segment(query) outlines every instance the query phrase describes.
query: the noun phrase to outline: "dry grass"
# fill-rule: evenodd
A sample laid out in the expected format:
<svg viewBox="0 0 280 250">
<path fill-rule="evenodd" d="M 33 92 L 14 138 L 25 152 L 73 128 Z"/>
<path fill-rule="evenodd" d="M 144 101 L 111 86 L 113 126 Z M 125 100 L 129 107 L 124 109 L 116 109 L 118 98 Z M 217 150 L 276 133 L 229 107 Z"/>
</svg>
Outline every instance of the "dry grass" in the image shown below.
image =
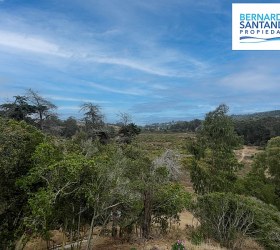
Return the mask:
<svg viewBox="0 0 280 250">
<path fill-rule="evenodd" d="M 256 146 L 243 146 L 243 149 L 236 150 L 234 151 L 237 158 L 240 163 L 241 161 L 244 165 L 244 169 L 243 167 L 237 174 L 239 177 L 243 177 L 244 175 L 250 171 L 251 165 L 253 160 L 252 156 L 253 156 L 257 153 L 262 152 L 256 148 L 259 148 Z"/>
</svg>

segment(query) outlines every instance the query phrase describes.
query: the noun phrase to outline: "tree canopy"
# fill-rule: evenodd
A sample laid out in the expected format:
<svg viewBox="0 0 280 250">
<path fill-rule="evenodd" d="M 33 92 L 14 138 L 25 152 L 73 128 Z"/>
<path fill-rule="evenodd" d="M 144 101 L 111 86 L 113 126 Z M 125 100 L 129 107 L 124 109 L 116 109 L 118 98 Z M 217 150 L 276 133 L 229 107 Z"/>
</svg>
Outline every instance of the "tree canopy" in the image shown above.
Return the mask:
<svg viewBox="0 0 280 250">
<path fill-rule="evenodd" d="M 236 172 L 242 165 L 237 160 L 232 150 L 237 147 L 242 141 L 241 139 L 234 130 L 233 122 L 232 118 L 226 115 L 228 107 L 222 103 L 215 111 L 209 112 L 206 116 L 201 128 L 197 134 L 197 138 L 190 141 L 188 146 L 190 151 L 194 154 L 194 158 L 191 171 L 191 177 L 195 191 L 200 194 L 210 193 L 216 191 L 230 191 L 237 178 Z M 203 160 L 200 161 L 201 157 Z"/>
</svg>

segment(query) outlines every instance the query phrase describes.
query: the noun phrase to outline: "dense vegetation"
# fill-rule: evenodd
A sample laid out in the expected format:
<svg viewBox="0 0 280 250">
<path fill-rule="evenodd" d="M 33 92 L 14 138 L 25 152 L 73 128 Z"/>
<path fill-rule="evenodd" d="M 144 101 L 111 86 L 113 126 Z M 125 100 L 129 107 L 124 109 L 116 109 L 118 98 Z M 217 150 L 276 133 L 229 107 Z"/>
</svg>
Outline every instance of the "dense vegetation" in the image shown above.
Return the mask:
<svg viewBox="0 0 280 250">
<path fill-rule="evenodd" d="M 246 145 L 264 146 L 270 139 L 280 135 L 280 110 L 275 111 L 256 113 L 248 115 L 232 115 L 234 128 L 238 135 L 243 137 L 245 146 Z M 166 133 L 170 132 L 174 133 L 191 132 L 195 132 L 201 128 L 202 120 L 195 119 L 191 121 L 182 121 L 167 123 L 155 123 L 150 125 L 146 125 L 142 128 L 144 132 L 148 133 L 151 132 L 161 132 Z"/>
<path fill-rule="evenodd" d="M 238 134 L 239 135 L 243 136 L 245 145 L 250 145 L 263 146 L 267 144 L 268 140 L 277 136 L 280 136 L 280 117 L 260 117 L 262 118 L 235 120 L 234 122 L 234 126 L 235 130 Z"/>
<path fill-rule="evenodd" d="M 233 150 L 240 146 L 247 137 L 241 136 L 232 117 L 227 116 L 228 109 L 227 105 L 221 105 L 215 110 L 207 114 L 201 125 L 199 121 L 178 124 L 191 127 L 195 133 L 176 138 L 171 134 L 160 141 L 151 134 L 142 135 L 135 139 L 140 133 L 139 127 L 132 122 L 128 114 L 120 113 L 121 120 L 118 131 L 104 123 L 104 117 L 99 107 L 90 103 L 81 104 L 81 110 L 84 114 L 81 126 L 72 116 L 65 121 L 59 120 L 54 112 L 55 106 L 30 89 L 28 95 L 15 97 L 15 102 L 1 104 L 0 131 L 0 208 L 0 249 L 22 249 L 28 241 L 35 237 L 42 237 L 51 248 L 51 230 L 60 228 L 72 243 L 81 241 L 88 235 L 86 249 L 92 249 L 94 244 L 90 241 L 94 227 L 100 226 L 114 237 L 126 238 L 133 234 L 148 240 L 154 234 L 153 225 L 161 230 L 157 233 L 162 235 L 166 234 L 170 219 L 179 220 L 179 213 L 186 209 L 192 212 L 200 223 L 200 227 L 192 233 L 194 241 L 198 244 L 206 238 L 211 238 L 232 249 L 236 248 L 236 242 L 245 237 L 252 237 L 267 249 L 279 249 L 280 243 L 280 162 L 280 136 L 269 140 L 265 151 L 258 153 L 254 158 L 251 170 L 242 178 L 237 177 L 237 172 L 242 166 L 235 156 Z M 187 192 L 179 181 L 184 170 L 180 167 L 186 158 L 195 196 Z M 257 120 L 249 120 L 249 124 L 266 122 L 276 131 L 278 118 L 261 118 Z"/>
<path fill-rule="evenodd" d="M 241 119 L 255 119 L 263 117 L 280 117 L 280 110 L 276 110 L 272 111 L 258 112 L 251 114 L 235 115 L 231 115 L 232 118 L 236 120 Z"/>
</svg>

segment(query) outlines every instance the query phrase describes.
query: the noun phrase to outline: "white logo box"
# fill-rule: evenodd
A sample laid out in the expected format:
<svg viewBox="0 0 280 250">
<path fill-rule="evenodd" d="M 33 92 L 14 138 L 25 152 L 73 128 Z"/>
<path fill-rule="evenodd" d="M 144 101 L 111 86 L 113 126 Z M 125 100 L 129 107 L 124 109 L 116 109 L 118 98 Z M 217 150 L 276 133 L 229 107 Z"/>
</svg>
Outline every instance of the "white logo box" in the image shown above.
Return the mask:
<svg viewBox="0 0 280 250">
<path fill-rule="evenodd" d="M 232 3 L 232 50 L 280 50 L 280 4 L 270 3 L 249 3 L 251 4 L 246 3 L 242 4 L 238 3 Z"/>
</svg>

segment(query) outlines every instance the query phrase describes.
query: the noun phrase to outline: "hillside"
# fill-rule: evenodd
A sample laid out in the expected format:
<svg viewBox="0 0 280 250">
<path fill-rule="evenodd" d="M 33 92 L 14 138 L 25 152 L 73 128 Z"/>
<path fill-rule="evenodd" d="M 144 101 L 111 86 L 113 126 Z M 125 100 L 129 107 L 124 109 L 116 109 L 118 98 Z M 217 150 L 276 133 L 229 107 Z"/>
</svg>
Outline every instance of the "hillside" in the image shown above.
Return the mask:
<svg viewBox="0 0 280 250">
<path fill-rule="evenodd" d="M 234 114 L 230 116 L 234 119 L 254 119 L 264 117 L 280 117 L 280 110 L 273 110 L 275 111 L 270 111 L 260 112 L 249 114 L 238 115 L 234 115 Z"/>
</svg>

